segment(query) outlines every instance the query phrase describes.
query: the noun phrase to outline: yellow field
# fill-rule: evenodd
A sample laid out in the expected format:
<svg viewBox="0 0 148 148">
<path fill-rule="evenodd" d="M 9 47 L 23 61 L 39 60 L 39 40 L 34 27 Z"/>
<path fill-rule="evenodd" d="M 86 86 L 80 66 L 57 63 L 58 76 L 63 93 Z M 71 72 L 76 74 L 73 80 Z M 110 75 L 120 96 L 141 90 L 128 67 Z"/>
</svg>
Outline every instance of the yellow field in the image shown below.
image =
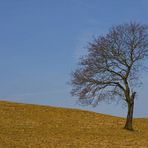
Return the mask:
<svg viewBox="0 0 148 148">
<path fill-rule="evenodd" d="M 127 131 L 123 129 L 125 119 L 111 116 L 73 109 L 67 109 L 50 107 L 34 105 L 27 105 L 23 104 L 11 103 L 0 101 L 0 148 L 125 148 L 132 148 L 148 148 L 148 119 L 134 119 L 134 132 Z"/>
</svg>

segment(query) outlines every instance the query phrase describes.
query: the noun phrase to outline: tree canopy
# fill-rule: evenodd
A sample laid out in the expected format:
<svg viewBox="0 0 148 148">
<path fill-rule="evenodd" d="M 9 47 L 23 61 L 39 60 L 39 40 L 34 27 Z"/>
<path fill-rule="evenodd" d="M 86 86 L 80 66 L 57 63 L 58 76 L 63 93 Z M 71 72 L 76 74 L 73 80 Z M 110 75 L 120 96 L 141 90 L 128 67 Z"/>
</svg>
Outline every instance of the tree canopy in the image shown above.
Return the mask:
<svg viewBox="0 0 148 148">
<path fill-rule="evenodd" d="M 121 99 L 129 105 L 134 103 L 136 92 L 136 86 L 141 81 L 138 81 L 141 71 L 144 69 L 145 63 L 144 61 L 148 58 L 148 25 L 143 25 L 139 23 L 132 23 L 113 26 L 106 35 L 103 35 L 98 37 L 88 44 L 88 53 L 80 59 L 78 67 L 72 74 L 72 78 L 71 83 L 73 88 L 71 92 L 72 96 L 77 96 L 80 102 L 86 104 L 90 104 L 96 106 L 100 101 L 111 100 L 116 100 Z M 128 107 L 128 112 L 130 112 L 130 107 Z"/>
</svg>

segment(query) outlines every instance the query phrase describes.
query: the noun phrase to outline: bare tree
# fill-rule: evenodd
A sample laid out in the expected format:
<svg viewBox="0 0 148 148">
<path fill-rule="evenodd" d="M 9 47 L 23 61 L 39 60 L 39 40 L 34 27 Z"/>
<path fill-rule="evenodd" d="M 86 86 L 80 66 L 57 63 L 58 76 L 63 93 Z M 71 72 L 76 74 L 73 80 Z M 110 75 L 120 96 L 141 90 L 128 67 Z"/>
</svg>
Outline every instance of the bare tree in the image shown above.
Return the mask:
<svg viewBox="0 0 148 148">
<path fill-rule="evenodd" d="M 88 54 L 81 58 L 79 64 L 78 68 L 72 73 L 72 78 L 71 83 L 73 88 L 71 94 L 78 97 L 80 102 L 89 105 L 97 105 L 101 101 L 109 100 L 114 101 L 121 100 L 127 104 L 128 108 L 127 118 L 126 123 L 124 128 L 129 130 L 133 130 L 132 123 L 133 116 L 134 102 L 136 95 L 136 91 L 137 87 L 136 87 L 139 81 L 139 75 L 144 68 L 145 60 L 148 55 L 148 26 L 137 23 L 133 23 L 119 25 L 117 26 L 113 26 L 106 35 L 100 36 L 90 43 L 88 45 Z"/>
</svg>

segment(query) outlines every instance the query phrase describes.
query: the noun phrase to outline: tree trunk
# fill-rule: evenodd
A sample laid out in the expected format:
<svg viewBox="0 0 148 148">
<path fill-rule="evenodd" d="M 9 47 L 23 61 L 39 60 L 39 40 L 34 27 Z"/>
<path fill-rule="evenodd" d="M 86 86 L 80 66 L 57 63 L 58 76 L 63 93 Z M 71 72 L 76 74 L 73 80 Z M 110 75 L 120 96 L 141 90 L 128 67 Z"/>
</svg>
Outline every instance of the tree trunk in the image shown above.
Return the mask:
<svg viewBox="0 0 148 148">
<path fill-rule="evenodd" d="M 126 123 L 124 128 L 128 130 L 133 130 L 132 124 L 133 118 L 133 113 L 134 105 L 134 101 L 131 103 L 132 102 L 128 103 L 128 111 L 127 116 Z"/>
</svg>

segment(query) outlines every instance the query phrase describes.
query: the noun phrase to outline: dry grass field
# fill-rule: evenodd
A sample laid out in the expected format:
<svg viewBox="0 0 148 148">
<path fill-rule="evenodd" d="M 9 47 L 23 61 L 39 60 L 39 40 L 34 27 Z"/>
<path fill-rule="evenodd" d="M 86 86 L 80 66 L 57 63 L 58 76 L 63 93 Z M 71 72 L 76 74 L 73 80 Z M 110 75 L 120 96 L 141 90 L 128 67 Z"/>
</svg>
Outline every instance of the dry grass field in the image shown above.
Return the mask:
<svg viewBox="0 0 148 148">
<path fill-rule="evenodd" d="M 78 110 L 74 109 L 67 109 L 51 107 L 42 106 L 34 105 L 29 105 L 13 103 L 6 102 L 4 101 L 0 101 L 0 148 L 148 148 L 148 119 L 134 119 L 134 132 L 130 132 L 123 129 L 124 124 L 125 120 L 124 118 L 115 117 L 91 112 Z"/>
</svg>

